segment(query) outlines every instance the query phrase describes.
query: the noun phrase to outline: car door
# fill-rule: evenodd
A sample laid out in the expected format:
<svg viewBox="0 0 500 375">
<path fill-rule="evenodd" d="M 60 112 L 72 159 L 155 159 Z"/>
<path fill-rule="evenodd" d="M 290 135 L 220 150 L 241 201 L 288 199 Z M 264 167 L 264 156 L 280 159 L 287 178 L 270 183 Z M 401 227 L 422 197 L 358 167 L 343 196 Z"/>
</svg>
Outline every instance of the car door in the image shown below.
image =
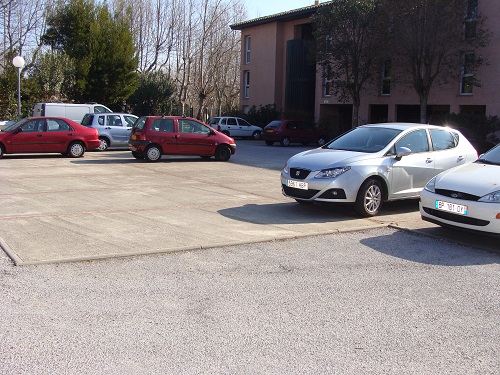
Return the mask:
<svg viewBox="0 0 500 375">
<path fill-rule="evenodd" d="M 127 127 L 121 115 L 106 115 L 106 119 L 105 128 L 111 139 L 111 144 L 115 146 L 124 146 L 128 144 L 129 137 L 130 135 L 131 127 Z"/>
<path fill-rule="evenodd" d="M 160 144 L 164 154 L 178 154 L 177 139 L 178 133 L 177 133 L 174 120 L 170 118 L 153 119 L 151 125 L 151 130 L 148 135 L 151 142 Z M 137 123 L 140 125 L 141 121 Z M 132 135 L 135 137 L 137 135 Z"/>
<path fill-rule="evenodd" d="M 178 119 L 178 132 L 176 137 L 178 154 L 191 155 L 211 155 L 214 153 L 215 143 L 215 138 L 212 133 L 212 130 L 207 126 L 199 122 L 189 119 Z"/>
<path fill-rule="evenodd" d="M 53 119 L 47 119 L 47 131 L 43 135 L 45 143 L 46 152 L 66 152 L 69 144 L 74 138 L 74 130 L 68 123 L 61 119 L 51 118 Z"/>
<path fill-rule="evenodd" d="M 457 139 L 453 136 L 451 132 L 445 129 L 430 129 L 429 131 L 435 156 L 435 174 L 437 175 L 443 171 L 465 163 L 467 159 L 467 155 L 460 152 L 459 148 L 457 147 L 458 143 Z"/>
<path fill-rule="evenodd" d="M 9 151 L 13 153 L 34 152 L 46 152 L 46 148 L 44 135 L 45 129 L 45 119 L 34 119 L 28 121 L 21 126 L 18 132 L 14 132 L 6 141 L 7 145 L 6 146 Z"/>
<path fill-rule="evenodd" d="M 227 120 L 227 128 L 229 132 L 231 137 L 238 136 L 243 136 L 241 130 L 241 128 L 238 123 L 236 118 L 232 117 L 228 117 Z"/>
<path fill-rule="evenodd" d="M 393 148 L 391 161 L 392 165 L 389 168 L 390 174 L 389 199 L 396 199 L 412 197 L 416 197 L 420 192 L 428 181 L 435 175 L 435 165 L 434 154 L 430 149 L 428 135 L 426 129 L 418 129 L 406 134 L 396 142 Z M 401 147 L 405 147 L 411 150 L 411 154 L 397 159 L 396 153 Z"/>
<path fill-rule="evenodd" d="M 238 136 L 245 137 L 251 137 L 253 132 L 251 124 L 250 124 L 245 120 L 241 118 L 237 118 L 236 120 L 237 120 L 239 128 L 238 131 L 239 132 Z"/>
</svg>

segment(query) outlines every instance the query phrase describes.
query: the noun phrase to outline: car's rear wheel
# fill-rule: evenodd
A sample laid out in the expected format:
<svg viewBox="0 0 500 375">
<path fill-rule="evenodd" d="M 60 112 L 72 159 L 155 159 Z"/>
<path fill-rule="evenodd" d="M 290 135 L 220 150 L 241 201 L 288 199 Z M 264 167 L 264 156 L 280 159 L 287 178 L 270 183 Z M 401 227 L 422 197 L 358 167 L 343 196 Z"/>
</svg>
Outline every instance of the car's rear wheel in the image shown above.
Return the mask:
<svg viewBox="0 0 500 375">
<path fill-rule="evenodd" d="M 140 159 L 144 159 L 144 154 L 140 152 L 136 151 L 132 151 L 132 156 L 137 159 L 140 160 Z"/>
<path fill-rule="evenodd" d="M 101 137 L 100 139 L 99 137 L 100 143 L 100 144 L 98 148 L 99 151 L 105 151 L 109 146 L 109 140 L 106 138 L 105 137 Z"/>
<path fill-rule="evenodd" d="M 80 142 L 72 142 L 68 147 L 67 151 L 67 155 L 73 158 L 78 158 L 83 156 L 85 152 L 85 148 L 83 144 Z"/>
<path fill-rule="evenodd" d="M 230 159 L 231 153 L 229 146 L 223 144 L 218 146 L 215 152 L 215 159 L 218 161 L 226 161 Z"/>
<path fill-rule="evenodd" d="M 281 146 L 286 147 L 288 147 L 290 144 L 290 139 L 287 137 L 283 137 L 280 142 Z"/>
<path fill-rule="evenodd" d="M 355 209 L 361 216 L 366 217 L 370 217 L 374 216 L 378 214 L 382 206 L 383 200 L 383 195 L 382 186 L 380 182 L 374 179 L 369 179 L 365 181 L 359 190 L 355 204 Z"/>
<path fill-rule="evenodd" d="M 252 138 L 255 140 L 259 140 L 261 137 L 261 132 L 259 131 L 254 131 L 252 135 Z"/>
<path fill-rule="evenodd" d="M 155 162 L 161 159 L 162 153 L 162 152 L 159 146 L 155 145 L 151 145 L 145 150 L 144 157 L 146 161 L 151 162 Z"/>
<path fill-rule="evenodd" d="M 274 141 L 267 140 L 265 141 L 266 145 L 272 146 L 274 143 Z"/>
</svg>

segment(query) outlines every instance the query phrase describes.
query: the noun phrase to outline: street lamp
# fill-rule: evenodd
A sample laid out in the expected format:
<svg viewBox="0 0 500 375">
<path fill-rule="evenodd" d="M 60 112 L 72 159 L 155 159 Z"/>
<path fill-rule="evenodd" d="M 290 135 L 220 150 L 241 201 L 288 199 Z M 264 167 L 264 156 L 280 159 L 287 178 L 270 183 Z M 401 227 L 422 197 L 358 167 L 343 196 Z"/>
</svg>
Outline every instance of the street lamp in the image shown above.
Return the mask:
<svg viewBox="0 0 500 375">
<path fill-rule="evenodd" d="M 25 62 L 24 58 L 20 56 L 17 56 L 13 58 L 12 62 L 15 67 L 18 68 L 18 120 L 20 120 L 21 114 L 21 85 L 20 87 L 21 69 L 25 66 Z"/>
</svg>

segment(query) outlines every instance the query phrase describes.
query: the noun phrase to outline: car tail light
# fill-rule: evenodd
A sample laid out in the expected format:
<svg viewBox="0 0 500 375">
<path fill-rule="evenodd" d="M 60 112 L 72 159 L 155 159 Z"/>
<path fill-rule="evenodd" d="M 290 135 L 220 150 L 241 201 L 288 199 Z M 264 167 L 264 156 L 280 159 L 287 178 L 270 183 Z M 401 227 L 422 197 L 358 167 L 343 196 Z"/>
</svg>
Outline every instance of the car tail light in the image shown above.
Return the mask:
<svg viewBox="0 0 500 375">
<path fill-rule="evenodd" d="M 134 140 L 138 140 L 142 141 L 146 140 L 146 135 L 141 132 L 135 132 L 131 135 L 131 139 Z"/>
<path fill-rule="evenodd" d="M 93 129 L 95 130 L 95 138 L 99 138 L 99 134 L 97 129 Z"/>
</svg>

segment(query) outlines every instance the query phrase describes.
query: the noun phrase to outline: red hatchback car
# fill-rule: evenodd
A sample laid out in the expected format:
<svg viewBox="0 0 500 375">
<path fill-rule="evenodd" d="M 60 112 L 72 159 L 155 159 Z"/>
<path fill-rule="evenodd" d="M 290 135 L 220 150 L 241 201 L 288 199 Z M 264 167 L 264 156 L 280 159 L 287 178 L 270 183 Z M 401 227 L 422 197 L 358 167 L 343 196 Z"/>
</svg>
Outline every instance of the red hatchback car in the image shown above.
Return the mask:
<svg viewBox="0 0 500 375">
<path fill-rule="evenodd" d="M 220 161 L 226 161 L 236 152 L 236 145 L 234 139 L 219 132 L 205 124 L 195 119 L 178 116 L 144 116 L 135 121 L 129 141 L 129 148 L 136 159 L 144 159 L 150 162 L 158 161 L 162 155 L 195 155 L 208 159 L 213 156 Z"/>
<path fill-rule="evenodd" d="M 312 123 L 306 121 L 294 120 L 276 120 L 271 122 L 265 127 L 262 135 L 267 145 L 272 145 L 276 142 L 280 142 L 281 146 L 286 147 L 293 143 L 299 143 L 306 145 L 312 143 L 322 147 L 328 140 L 328 138 L 326 133 L 314 127 Z"/>
<path fill-rule="evenodd" d="M 4 154 L 25 153 L 61 153 L 75 158 L 83 156 L 86 150 L 95 149 L 99 147 L 100 143 L 97 129 L 88 128 L 66 118 L 52 117 L 34 117 L 21 120 L 0 131 L 0 159 Z"/>
</svg>

